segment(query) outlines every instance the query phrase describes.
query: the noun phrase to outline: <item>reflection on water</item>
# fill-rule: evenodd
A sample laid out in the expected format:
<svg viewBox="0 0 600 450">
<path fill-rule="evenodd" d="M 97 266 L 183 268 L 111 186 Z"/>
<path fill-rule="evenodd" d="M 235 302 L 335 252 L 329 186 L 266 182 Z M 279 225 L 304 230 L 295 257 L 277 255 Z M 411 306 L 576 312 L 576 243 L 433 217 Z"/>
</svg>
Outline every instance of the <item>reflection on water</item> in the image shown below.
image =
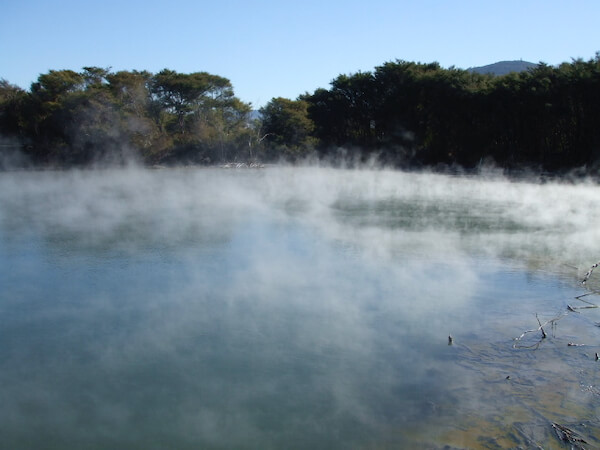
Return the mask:
<svg viewBox="0 0 600 450">
<path fill-rule="evenodd" d="M 229 171 L 213 169 L 6 173 L 0 178 L 0 271 L 3 289 L 0 304 L 0 442 L 2 448 L 226 448 L 519 447 L 561 448 L 551 423 L 569 427 L 592 446 L 599 446 L 598 406 L 598 309 L 567 309 L 586 305 L 573 297 L 588 292 L 577 281 L 600 256 L 600 194 L 596 185 L 539 184 L 391 172 L 275 168 L 264 170 Z M 513 338 L 559 316 L 545 327 L 548 337 L 542 341 L 540 332 L 527 333 L 517 347 Z M 597 303 L 595 294 L 584 299 Z"/>
</svg>

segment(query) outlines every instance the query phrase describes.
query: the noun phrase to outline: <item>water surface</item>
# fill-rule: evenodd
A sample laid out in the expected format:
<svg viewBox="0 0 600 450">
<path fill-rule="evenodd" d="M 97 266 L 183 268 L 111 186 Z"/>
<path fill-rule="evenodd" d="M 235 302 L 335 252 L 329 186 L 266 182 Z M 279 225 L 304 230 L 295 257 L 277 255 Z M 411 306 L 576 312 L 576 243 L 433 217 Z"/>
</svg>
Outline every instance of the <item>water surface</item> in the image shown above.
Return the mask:
<svg viewBox="0 0 600 450">
<path fill-rule="evenodd" d="M 189 169 L 149 170 L 133 168 L 119 170 L 3 173 L 0 178 L 0 438 L 1 448 L 443 448 L 562 447 L 551 423 L 565 425 L 593 446 L 599 446 L 598 394 L 599 311 L 574 297 L 591 292 L 598 284 L 595 272 L 584 287 L 578 281 L 600 257 L 600 188 L 590 183 L 556 184 L 379 171 L 357 171 L 320 168 L 272 168 L 260 170 Z M 548 337 L 542 340 L 537 319 L 543 324 Z M 596 295 L 582 297 L 593 304 L 600 302 Z"/>
</svg>

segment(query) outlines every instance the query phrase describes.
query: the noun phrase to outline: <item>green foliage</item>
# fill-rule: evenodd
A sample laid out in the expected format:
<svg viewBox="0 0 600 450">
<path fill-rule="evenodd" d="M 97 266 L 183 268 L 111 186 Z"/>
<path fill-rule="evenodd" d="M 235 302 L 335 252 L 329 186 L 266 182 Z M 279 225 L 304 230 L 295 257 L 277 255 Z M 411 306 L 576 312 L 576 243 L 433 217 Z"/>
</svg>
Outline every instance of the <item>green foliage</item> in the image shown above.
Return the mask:
<svg viewBox="0 0 600 450">
<path fill-rule="evenodd" d="M 262 139 L 266 149 L 266 153 L 272 159 L 280 155 L 294 159 L 303 156 L 315 148 L 316 140 L 312 135 L 314 128 L 314 124 L 308 116 L 308 103 L 303 100 L 291 100 L 279 97 L 273 99 L 264 107 L 260 111 L 262 118 Z"/>
<path fill-rule="evenodd" d="M 542 63 L 528 71 L 497 76 L 479 74 L 453 68 L 443 69 L 436 63 L 425 64 L 398 60 L 385 63 L 371 71 L 339 76 L 332 81 L 329 89 L 320 89 L 293 100 L 276 97 L 261 109 L 261 118 L 250 119 L 251 107 L 236 97 L 229 79 L 203 72 L 185 74 L 165 69 L 156 74 L 145 71 L 111 72 L 110 68 L 84 67 L 80 73 L 70 70 L 51 70 L 38 78 L 27 92 L 0 79 L 0 133 L 20 142 L 27 156 L 36 164 L 81 165 L 108 159 L 120 161 L 133 155 L 148 163 L 205 163 L 302 158 L 316 149 L 323 157 L 338 151 L 340 147 L 365 157 L 375 155 L 386 163 L 407 166 L 459 166 L 471 168 L 490 160 L 506 168 L 534 167 L 555 172 L 584 166 L 591 170 L 600 170 L 600 53 L 588 61 L 579 59 L 553 67 Z"/>
<path fill-rule="evenodd" d="M 17 137 L 21 135 L 22 129 L 22 125 L 24 121 L 24 103 L 27 95 L 25 91 L 3 79 L 0 79 L 0 134 L 11 137 Z"/>
<path fill-rule="evenodd" d="M 120 161 L 133 156 L 150 163 L 177 162 L 205 162 L 247 157 L 248 117 L 251 107 L 235 97 L 231 83 L 225 78 L 203 72 L 182 74 L 166 69 L 155 75 L 145 71 L 121 71 L 113 73 L 108 69 L 85 67 L 80 74 L 71 70 L 51 71 L 41 75 L 28 92 L 19 89 L 2 80 L 0 84 L 0 130 L 5 135 L 20 137 L 25 150 L 38 164 L 80 165 L 103 161 Z"/>
<path fill-rule="evenodd" d="M 61 70 L 59 71 L 51 70 L 46 74 L 39 75 L 37 82 L 32 83 L 31 90 L 32 95 L 41 101 L 48 102 L 57 102 L 69 94 L 83 90 L 84 86 L 84 76 L 71 70 Z"/>
<path fill-rule="evenodd" d="M 401 61 L 389 62 L 375 68 L 374 72 L 340 76 L 333 81 L 329 90 L 319 89 L 304 98 L 309 104 L 309 116 L 315 124 L 315 134 L 321 142 L 321 153 L 326 154 L 340 146 L 360 148 L 364 154 L 376 153 L 387 163 L 411 165 L 456 165 L 472 167 L 491 159 L 505 167 L 514 168 L 526 166 L 555 171 L 584 166 L 597 168 L 600 155 L 600 57 L 598 53 L 591 61 L 576 60 L 553 68 L 542 63 L 533 70 L 499 76 L 483 75 L 453 68 L 443 69 L 437 63 L 425 64 Z"/>
<path fill-rule="evenodd" d="M 85 85 L 87 89 L 95 87 L 100 87 L 107 82 L 107 77 L 110 72 L 110 68 L 105 69 L 96 67 L 84 67 L 81 75 L 83 76 Z"/>
<path fill-rule="evenodd" d="M 182 74 L 165 69 L 150 79 L 149 88 L 151 96 L 151 108 L 155 121 L 162 131 L 171 137 L 175 145 L 167 159 L 183 159 L 195 162 L 203 162 L 222 161 L 236 158 L 235 143 L 244 132 L 250 107 L 235 97 L 230 81 L 225 78 L 204 72 Z"/>
</svg>

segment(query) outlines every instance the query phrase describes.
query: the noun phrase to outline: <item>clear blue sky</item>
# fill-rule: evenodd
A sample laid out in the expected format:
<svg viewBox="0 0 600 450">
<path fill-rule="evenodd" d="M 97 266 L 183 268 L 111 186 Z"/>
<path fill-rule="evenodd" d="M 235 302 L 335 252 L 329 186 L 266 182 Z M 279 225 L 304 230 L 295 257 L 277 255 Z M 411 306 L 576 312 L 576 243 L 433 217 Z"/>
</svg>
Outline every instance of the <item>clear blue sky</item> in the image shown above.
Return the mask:
<svg viewBox="0 0 600 450">
<path fill-rule="evenodd" d="M 72 69 L 78 71 L 85 66 L 112 67 L 112 71 L 137 69 L 157 72 L 164 68 L 186 73 L 205 71 L 231 79 L 237 97 L 258 107 L 278 96 L 294 99 L 300 94 L 329 86 L 330 81 L 338 75 L 372 70 L 377 65 L 398 59 L 420 62 L 438 62 L 444 67 L 468 68 L 505 60 L 520 59 L 554 65 L 576 58 L 591 59 L 600 48 L 600 1 L 596 0 L 453 0 L 414 0 L 318 0 L 287 1 L 283 0 L 161 0 L 108 0 L 92 2 L 77 0 L 4 0 L 0 6 L 0 77 L 27 89 L 40 74 L 52 69 Z"/>
</svg>

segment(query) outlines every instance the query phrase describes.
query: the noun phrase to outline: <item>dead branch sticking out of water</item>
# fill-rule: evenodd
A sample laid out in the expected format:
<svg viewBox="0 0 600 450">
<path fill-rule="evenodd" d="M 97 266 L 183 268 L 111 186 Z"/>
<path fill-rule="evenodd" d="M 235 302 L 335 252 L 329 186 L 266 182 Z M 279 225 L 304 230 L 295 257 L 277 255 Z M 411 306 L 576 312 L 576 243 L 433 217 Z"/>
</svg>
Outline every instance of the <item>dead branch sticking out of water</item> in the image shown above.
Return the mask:
<svg viewBox="0 0 600 450">
<path fill-rule="evenodd" d="M 541 343 L 547 336 L 547 335 L 543 327 L 550 323 L 553 328 L 557 321 L 569 314 L 569 312 L 580 314 L 578 310 L 585 309 L 594 309 L 599 307 L 598 305 L 582 298 L 594 294 L 598 294 L 596 291 L 573 297 L 577 300 L 587 304 L 584 306 L 574 306 L 567 304 L 566 311 L 556 317 L 549 320 L 542 324 L 537 314 L 535 315 L 539 325 L 538 329 L 527 330 L 518 337 L 514 339 L 515 341 L 512 348 L 532 348 L 537 349 Z M 523 345 L 518 343 L 528 334 L 537 332 L 541 330 L 541 337 L 538 341 L 531 345 Z M 586 274 L 582 282 L 583 285 L 590 276 L 594 269 L 600 265 L 600 262 L 593 265 L 591 269 Z M 581 346 L 585 344 L 568 343 L 568 346 Z M 600 326 L 600 322 L 596 325 Z"/>
<path fill-rule="evenodd" d="M 583 284 L 585 285 L 587 281 L 593 272 L 595 268 L 597 268 L 600 264 L 600 262 L 593 264 L 586 274 L 584 276 L 581 282 L 581 284 Z"/>
<path fill-rule="evenodd" d="M 536 313 L 536 318 L 538 322 L 539 326 L 537 329 L 527 330 L 523 332 L 520 336 L 514 339 L 516 341 L 513 345 L 513 348 L 537 348 L 541 343 L 547 336 L 546 332 L 544 331 L 543 327 L 549 324 L 553 325 L 559 320 L 566 316 L 569 313 L 563 312 L 562 314 L 556 317 L 549 320 L 542 324 L 539 319 L 538 315 Z M 531 345 L 523 345 L 518 343 L 528 334 L 537 332 L 539 331 L 543 332 L 539 341 Z"/>
<path fill-rule="evenodd" d="M 544 339 L 548 336 L 547 335 L 545 332 L 537 314 L 536 313 L 536 318 L 538 322 L 539 326 L 540 331 L 541 329 L 542 335 L 542 339 Z"/>
</svg>

